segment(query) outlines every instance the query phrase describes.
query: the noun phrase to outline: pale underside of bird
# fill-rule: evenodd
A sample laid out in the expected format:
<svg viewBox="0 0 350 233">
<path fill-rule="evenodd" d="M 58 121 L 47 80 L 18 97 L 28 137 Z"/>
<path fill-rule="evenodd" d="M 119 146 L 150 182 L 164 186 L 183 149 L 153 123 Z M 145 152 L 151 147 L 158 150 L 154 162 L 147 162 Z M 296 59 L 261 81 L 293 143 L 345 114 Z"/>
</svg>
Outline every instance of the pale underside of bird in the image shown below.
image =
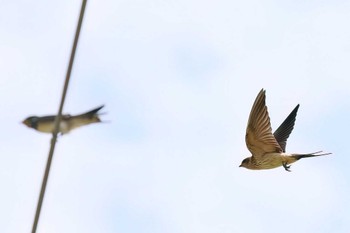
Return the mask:
<svg viewBox="0 0 350 233">
<path fill-rule="evenodd" d="M 62 115 L 59 127 L 59 134 L 65 134 L 76 128 L 93 123 L 98 123 L 103 121 L 99 118 L 100 114 L 97 112 L 104 107 L 103 105 L 92 110 L 82 114 L 72 116 L 67 114 L 66 115 Z M 54 126 L 56 115 L 52 115 L 48 116 L 44 116 L 40 117 L 36 116 L 31 116 L 25 119 L 22 123 L 29 127 L 41 132 L 46 133 L 53 133 L 54 130 Z"/>
<path fill-rule="evenodd" d="M 254 170 L 270 169 L 283 166 L 286 171 L 290 171 L 290 164 L 295 162 L 302 158 L 321 156 L 330 154 L 332 153 L 322 153 L 322 151 L 318 151 L 313 153 L 297 154 L 291 154 L 285 153 L 286 143 L 288 138 L 294 127 L 296 117 L 299 106 L 299 103 L 276 131 L 272 135 L 270 120 L 265 102 L 265 91 L 263 88 L 257 96 L 255 101 L 252 107 L 248 121 L 245 138 L 247 146 L 252 155 L 251 157 L 246 157 L 239 166 Z"/>
</svg>

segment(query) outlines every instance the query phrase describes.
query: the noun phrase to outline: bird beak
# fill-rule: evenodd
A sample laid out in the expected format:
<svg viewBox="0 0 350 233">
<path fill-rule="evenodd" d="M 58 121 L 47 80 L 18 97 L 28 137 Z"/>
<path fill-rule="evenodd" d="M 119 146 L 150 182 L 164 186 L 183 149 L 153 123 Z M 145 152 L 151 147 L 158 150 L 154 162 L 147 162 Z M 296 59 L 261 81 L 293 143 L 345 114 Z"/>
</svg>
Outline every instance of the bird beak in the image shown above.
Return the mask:
<svg viewBox="0 0 350 233">
<path fill-rule="evenodd" d="M 242 167 L 242 165 L 238 166 L 241 167 Z"/>
<path fill-rule="evenodd" d="M 27 120 L 23 120 L 22 122 L 19 122 L 29 127 L 30 124 L 29 123 Z"/>
</svg>

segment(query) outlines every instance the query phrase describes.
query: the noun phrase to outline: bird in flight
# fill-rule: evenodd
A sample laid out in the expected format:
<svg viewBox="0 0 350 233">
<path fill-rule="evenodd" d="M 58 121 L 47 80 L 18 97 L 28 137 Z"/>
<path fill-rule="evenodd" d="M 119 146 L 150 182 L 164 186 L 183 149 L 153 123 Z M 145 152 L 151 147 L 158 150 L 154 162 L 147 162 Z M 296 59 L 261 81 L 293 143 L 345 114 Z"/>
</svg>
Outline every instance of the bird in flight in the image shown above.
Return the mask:
<svg viewBox="0 0 350 233">
<path fill-rule="evenodd" d="M 318 151 L 313 153 L 299 154 L 293 154 L 285 153 L 286 143 L 288 138 L 294 127 L 296 117 L 299 106 L 299 103 L 276 131 L 272 135 L 270 120 L 265 102 L 265 91 L 263 88 L 257 96 L 251 110 L 246 131 L 246 137 L 245 135 L 246 144 L 252 156 L 244 159 L 239 167 L 255 170 L 270 169 L 283 166 L 286 171 L 290 171 L 290 164 L 300 160 L 298 159 L 328 155 L 332 153 L 322 153 L 322 151 Z"/>
<path fill-rule="evenodd" d="M 104 107 L 104 105 L 96 108 L 92 110 L 82 114 L 73 116 L 71 115 L 62 115 L 59 128 L 59 133 L 65 134 L 76 128 L 93 123 L 97 123 L 101 121 L 99 117 L 98 111 Z M 49 116 L 44 116 L 40 117 L 36 116 L 31 116 L 25 119 L 22 123 L 29 127 L 41 132 L 48 133 L 53 133 L 54 129 L 54 124 L 56 115 Z"/>
</svg>

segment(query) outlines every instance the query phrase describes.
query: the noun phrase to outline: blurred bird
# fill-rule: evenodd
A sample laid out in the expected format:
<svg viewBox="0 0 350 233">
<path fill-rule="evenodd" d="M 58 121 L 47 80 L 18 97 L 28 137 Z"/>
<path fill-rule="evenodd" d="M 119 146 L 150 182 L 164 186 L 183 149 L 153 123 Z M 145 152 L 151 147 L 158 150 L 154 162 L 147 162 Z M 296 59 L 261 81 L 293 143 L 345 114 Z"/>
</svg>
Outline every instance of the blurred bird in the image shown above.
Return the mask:
<svg viewBox="0 0 350 233">
<path fill-rule="evenodd" d="M 76 128 L 93 123 L 97 123 L 101 121 L 99 117 L 98 111 L 104 107 L 104 105 L 99 107 L 88 112 L 78 115 L 74 116 L 68 115 L 62 115 L 59 128 L 59 133 L 65 134 Z M 22 123 L 29 127 L 41 132 L 48 133 L 53 133 L 54 128 L 54 124 L 56 116 L 52 115 L 50 116 L 44 116 L 40 117 L 36 116 L 31 116 L 25 119 Z"/>
<path fill-rule="evenodd" d="M 295 120 L 299 106 L 299 103 L 281 125 L 272 135 L 272 128 L 271 130 L 270 120 L 265 102 L 265 91 L 263 88 L 257 96 L 251 110 L 246 131 L 246 137 L 245 135 L 246 144 L 252 156 L 244 159 L 239 167 L 244 167 L 248 169 L 256 170 L 277 168 L 275 167 L 283 166 L 286 171 L 290 171 L 290 164 L 295 162 L 302 158 L 321 156 L 332 154 L 330 153 L 323 153 L 320 151 L 312 153 L 300 154 L 291 154 L 285 153 L 286 143 L 288 138 L 294 127 Z"/>
</svg>

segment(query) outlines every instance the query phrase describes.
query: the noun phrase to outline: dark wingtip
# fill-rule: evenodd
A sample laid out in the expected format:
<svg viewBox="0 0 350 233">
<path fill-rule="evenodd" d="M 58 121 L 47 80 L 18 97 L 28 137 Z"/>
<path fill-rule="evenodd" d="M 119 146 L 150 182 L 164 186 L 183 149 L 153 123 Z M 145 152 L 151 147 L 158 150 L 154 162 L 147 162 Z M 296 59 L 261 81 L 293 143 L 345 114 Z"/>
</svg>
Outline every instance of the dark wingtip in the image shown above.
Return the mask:
<svg viewBox="0 0 350 233">
<path fill-rule="evenodd" d="M 102 105 L 98 107 L 88 112 L 92 113 L 96 113 L 104 107 L 106 105 Z"/>
<path fill-rule="evenodd" d="M 292 116 L 296 117 L 297 112 L 300 106 L 300 104 L 296 105 L 296 106 L 290 114 L 290 116 Z"/>
<path fill-rule="evenodd" d="M 78 115 L 79 116 L 85 115 L 92 116 L 96 114 L 98 114 L 96 113 L 104 107 L 104 105 L 102 105 L 98 107 L 82 114 Z"/>
<path fill-rule="evenodd" d="M 98 111 L 104 107 L 105 105 L 104 104 L 100 106 L 95 109 L 96 110 Z"/>
</svg>

